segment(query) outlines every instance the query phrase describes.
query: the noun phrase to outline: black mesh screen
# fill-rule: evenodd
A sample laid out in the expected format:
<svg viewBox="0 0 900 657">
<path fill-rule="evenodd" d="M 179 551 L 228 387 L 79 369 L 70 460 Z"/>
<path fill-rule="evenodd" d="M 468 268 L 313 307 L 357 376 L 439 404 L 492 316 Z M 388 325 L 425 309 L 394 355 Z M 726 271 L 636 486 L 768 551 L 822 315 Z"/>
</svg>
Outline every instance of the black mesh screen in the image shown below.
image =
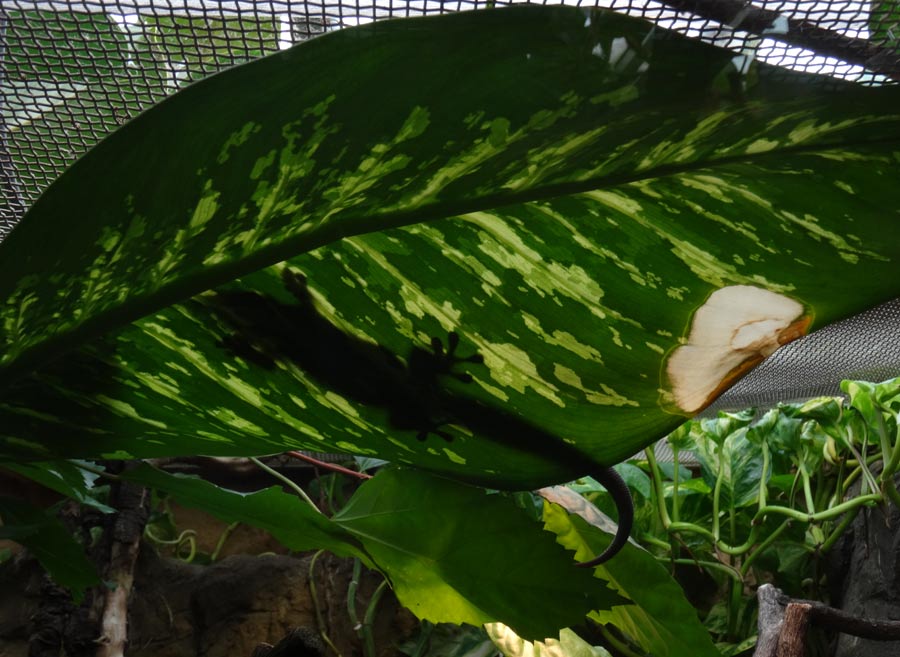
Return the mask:
<svg viewBox="0 0 900 657">
<path fill-rule="evenodd" d="M 189 82 L 218 70 L 275 51 L 324 32 L 374 20 L 466 10 L 507 3 L 486 0 L 455 2 L 436 0 L 338 0 L 334 3 L 222 0 L 3 0 L 0 6 L 0 240 L 44 187 L 79 155 L 132 116 Z M 759 0 L 753 4 L 737 0 L 606 0 L 601 4 L 771 64 L 853 80 L 861 84 L 891 84 L 900 79 L 900 2 L 889 0 L 862 2 L 806 0 Z M 883 378 L 900 374 L 900 301 L 784 348 L 724 397 L 720 403 L 732 407 L 836 391 L 836 382 L 847 376 Z M 581 6 L 600 4 L 594 0 Z"/>
</svg>

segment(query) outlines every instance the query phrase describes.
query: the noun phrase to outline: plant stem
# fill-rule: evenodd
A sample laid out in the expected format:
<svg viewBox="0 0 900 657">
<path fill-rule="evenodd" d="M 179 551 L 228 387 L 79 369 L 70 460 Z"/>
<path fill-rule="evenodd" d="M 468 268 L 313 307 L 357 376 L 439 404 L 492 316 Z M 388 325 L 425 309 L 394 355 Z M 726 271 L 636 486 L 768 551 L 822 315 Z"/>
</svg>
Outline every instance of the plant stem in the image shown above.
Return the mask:
<svg viewBox="0 0 900 657">
<path fill-rule="evenodd" d="M 862 507 L 860 506 L 847 512 L 846 514 L 839 524 L 835 527 L 820 547 L 820 552 L 824 554 L 828 552 L 852 522 Z"/>
<path fill-rule="evenodd" d="M 724 478 L 723 451 L 723 445 L 717 445 L 718 459 L 716 479 L 713 495 L 712 523 L 713 523 L 712 533 L 716 542 L 718 542 L 720 537 L 720 520 L 719 515 L 721 488 Z"/>
<path fill-rule="evenodd" d="M 263 463 L 258 459 L 254 457 L 249 457 L 250 460 L 260 468 L 280 481 L 294 491 L 316 511 L 321 514 L 322 512 L 300 486 L 287 477 L 271 468 Z"/>
<path fill-rule="evenodd" d="M 805 501 L 808 513 L 815 513 L 816 509 L 810 485 L 810 476 L 802 460 L 799 464 L 799 471 L 801 475 Z"/>
<path fill-rule="evenodd" d="M 743 580 L 739 578 L 737 581 L 733 580 L 729 580 L 729 598 L 727 608 L 727 616 L 728 620 L 727 631 L 727 635 L 730 640 L 737 639 L 737 628 L 739 621 L 739 613 L 741 606 L 741 601 L 743 594 Z"/>
<path fill-rule="evenodd" d="M 897 469 L 900 464 L 900 451 L 896 444 L 891 444 L 889 439 L 888 442 L 892 449 L 891 457 L 887 463 L 882 474 L 882 478 L 892 478 Z M 883 414 L 879 413 L 879 417 L 881 421 L 881 425 L 887 435 L 887 430 L 884 426 Z"/>
<path fill-rule="evenodd" d="M 900 494 L 897 489 L 892 477 L 889 477 L 883 480 L 883 487 L 884 491 L 894 504 L 900 509 Z"/>
<path fill-rule="evenodd" d="M 361 559 L 355 558 L 353 564 L 352 576 L 347 591 L 347 609 L 348 615 L 351 621 L 351 625 L 361 640 L 363 638 L 362 627 L 359 621 L 356 609 L 356 599 L 362 568 Z"/>
<path fill-rule="evenodd" d="M 887 478 L 892 474 L 890 467 L 894 460 L 894 451 L 888 436 L 883 414 L 880 407 L 876 406 L 875 412 L 877 420 L 877 429 L 882 452 L 884 465 L 882 477 Z M 896 468 L 896 464 L 893 466 Z"/>
<path fill-rule="evenodd" d="M 337 649 L 326 633 L 324 618 L 322 612 L 319 602 L 315 582 L 315 565 L 318 559 L 325 550 L 319 550 L 311 557 L 308 573 L 308 585 L 310 592 L 310 597 L 314 607 L 319 635 L 326 644 L 337 657 L 343 657 Z"/>
<path fill-rule="evenodd" d="M 210 561 L 213 562 L 217 561 L 219 555 L 229 535 L 240 523 L 236 521 L 230 524 L 221 532 L 215 548 L 210 557 Z"/>
<path fill-rule="evenodd" d="M 365 614 L 362 628 L 364 640 L 365 657 L 376 657 L 373 627 L 378 605 L 388 585 L 388 580 L 384 579 L 375 590 L 372 595 Z"/>
<path fill-rule="evenodd" d="M 759 484 L 758 505 L 760 509 L 764 508 L 766 505 L 767 495 L 768 473 L 770 465 L 770 457 L 768 444 L 763 438 L 761 448 L 763 459 L 761 474 Z"/>
<path fill-rule="evenodd" d="M 420 634 L 413 652 L 409 657 L 422 657 L 426 654 L 430 639 L 434 626 L 431 622 L 423 620 L 420 625 Z"/>
<path fill-rule="evenodd" d="M 605 625 L 598 625 L 600 632 L 603 637 L 614 649 L 625 657 L 646 657 L 639 653 L 635 652 L 630 646 L 610 632 Z"/>
<path fill-rule="evenodd" d="M 861 506 L 870 502 L 883 502 L 883 495 L 879 494 L 869 494 L 860 496 L 826 510 L 812 514 L 804 513 L 788 507 L 776 506 L 768 506 L 758 512 L 754 518 L 754 521 L 759 521 L 767 514 L 771 513 L 783 515 L 807 523 L 819 522 L 836 518 L 848 510 Z"/>
<path fill-rule="evenodd" d="M 650 534 L 644 534 L 640 536 L 640 542 L 644 544 L 651 545 L 668 551 L 672 551 L 672 544 L 663 541 L 658 539 Z"/>
<path fill-rule="evenodd" d="M 740 573 L 733 566 L 716 561 L 710 561 L 687 558 L 680 558 L 671 560 L 667 557 L 655 557 L 658 561 L 666 563 L 673 562 L 680 565 L 692 565 L 712 570 L 716 570 L 721 572 L 736 581 L 742 582 Z"/>
<path fill-rule="evenodd" d="M 741 570 L 741 576 L 744 577 L 749 573 L 750 568 L 755 561 L 792 523 L 792 519 L 786 519 L 747 556 L 742 565 Z"/>
<path fill-rule="evenodd" d="M 668 530 L 671 522 L 665 502 L 662 483 L 661 476 L 658 464 L 655 458 L 655 450 L 653 444 L 645 449 L 645 454 L 647 458 L 651 473 L 651 479 L 656 497 L 658 513 L 664 529 Z"/>
<path fill-rule="evenodd" d="M 680 467 L 678 455 L 679 451 L 673 444 L 671 448 L 673 456 L 673 475 L 672 479 L 673 483 L 672 509 L 672 513 L 671 517 L 673 521 L 678 522 L 680 513 L 679 485 L 680 473 Z"/>
</svg>

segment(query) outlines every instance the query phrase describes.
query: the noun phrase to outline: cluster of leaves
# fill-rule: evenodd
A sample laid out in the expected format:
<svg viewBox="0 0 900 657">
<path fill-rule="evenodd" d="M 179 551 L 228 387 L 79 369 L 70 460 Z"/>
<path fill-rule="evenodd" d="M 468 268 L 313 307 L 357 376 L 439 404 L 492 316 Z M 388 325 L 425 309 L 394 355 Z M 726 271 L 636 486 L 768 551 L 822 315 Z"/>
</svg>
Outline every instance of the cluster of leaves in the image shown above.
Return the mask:
<svg viewBox="0 0 900 657">
<path fill-rule="evenodd" d="M 799 403 L 783 403 L 759 416 L 754 410 L 718 413 L 718 417 L 689 421 L 667 437 L 675 463 L 658 463 L 654 447 L 646 449 L 646 460 L 619 466 L 638 500 L 636 533 L 640 541 L 676 574 L 693 565 L 720 585 L 700 603 L 708 628 L 722 643 L 723 654 L 739 653 L 755 640 L 755 584 L 774 580 L 780 588 L 795 596 L 822 599 L 825 595 L 822 561 L 863 507 L 899 502 L 894 478 L 900 458 L 896 435 L 900 413 L 900 378 L 876 384 L 862 381 L 843 381 L 842 389 L 848 397 L 822 397 Z M 605 508 L 610 501 L 588 480 L 575 487 Z M 686 462 L 698 465 L 694 473 L 682 464 Z"/>
<path fill-rule="evenodd" d="M 659 462 L 650 447 L 644 460 L 619 465 L 637 500 L 636 537 L 646 551 L 632 545 L 592 574 L 572 567 L 573 559 L 582 560 L 604 549 L 610 536 L 572 511 L 591 519 L 591 509 L 577 501 L 586 499 L 605 509 L 612 502 L 591 478 L 544 491 L 544 498 L 493 493 L 408 469 L 387 467 L 365 483 L 329 519 L 308 502 L 274 487 L 249 494 L 236 493 L 196 478 L 170 474 L 143 464 L 120 475 L 226 520 L 262 527 L 292 550 L 327 549 L 384 572 L 401 601 L 423 619 L 478 625 L 502 620 L 488 627 L 489 636 L 509 655 L 597 651 L 570 633 L 543 645 L 525 640 L 558 636 L 558 628 L 581 623 L 586 614 L 612 644 L 624 642 L 632 652 L 658 655 L 699 654 L 737 654 L 754 643 L 753 585 L 771 579 L 794 596 L 823 597 L 820 559 L 833 546 L 861 508 L 897 499 L 893 481 L 899 459 L 900 378 L 878 383 L 844 381 L 849 404 L 834 396 L 775 407 L 758 418 L 752 409 L 688 422 L 667 437 L 674 462 Z M 51 514 L 5 499 L 0 508 L 9 527 L 4 535 L 29 546 L 58 579 L 77 590 L 96 582 L 80 551 Z M 112 510 L 102 502 L 94 466 L 78 461 L 4 466 L 104 512 Z M 676 581 L 681 566 L 697 566 L 720 586 L 699 602 L 707 627 L 703 628 Z M 700 464 L 695 473 L 683 465 L 686 451 Z M 539 602 L 548 596 L 557 602 L 551 608 Z M 715 650 L 707 631 L 720 642 Z"/>
</svg>

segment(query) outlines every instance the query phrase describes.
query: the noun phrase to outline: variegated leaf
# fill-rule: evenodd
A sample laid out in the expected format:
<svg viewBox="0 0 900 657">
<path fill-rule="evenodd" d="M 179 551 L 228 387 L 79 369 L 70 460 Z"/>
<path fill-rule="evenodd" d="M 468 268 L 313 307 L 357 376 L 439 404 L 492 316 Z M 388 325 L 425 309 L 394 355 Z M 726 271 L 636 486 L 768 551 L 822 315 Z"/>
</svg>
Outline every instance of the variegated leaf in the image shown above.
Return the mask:
<svg viewBox="0 0 900 657">
<path fill-rule="evenodd" d="M 852 87 L 759 66 L 757 84 L 741 78 L 728 53 L 620 16 L 562 8 L 523 8 L 377 25 L 326 37 L 188 88 L 107 140 L 54 185 L 0 249 L 7 275 L 0 281 L 2 360 L 8 378 L 123 320 L 147 316 L 8 386 L 0 404 L 0 439 L 8 456 L 144 456 L 185 453 L 246 454 L 300 447 L 372 454 L 503 487 L 527 487 L 569 478 L 628 456 L 691 415 L 776 347 L 816 326 L 896 295 L 898 154 L 900 89 Z M 36 244 L 73 207 L 79 212 L 78 240 L 67 246 Z M 446 342 L 451 331 L 461 336 L 457 356 L 482 355 L 484 363 L 448 361 L 431 352 L 433 337 Z M 236 283 L 165 306 L 240 275 Z M 180 121 L 191 127 L 181 134 L 165 130 Z"/>
</svg>

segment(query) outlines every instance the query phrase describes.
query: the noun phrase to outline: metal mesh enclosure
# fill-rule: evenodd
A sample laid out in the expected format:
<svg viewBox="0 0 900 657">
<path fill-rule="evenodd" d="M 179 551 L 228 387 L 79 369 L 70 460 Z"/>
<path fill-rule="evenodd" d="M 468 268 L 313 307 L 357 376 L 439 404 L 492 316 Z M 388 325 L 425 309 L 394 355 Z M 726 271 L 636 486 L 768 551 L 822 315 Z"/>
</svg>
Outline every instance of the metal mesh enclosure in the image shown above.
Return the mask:
<svg viewBox="0 0 900 657">
<path fill-rule="evenodd" d="M 0 240 L 45 187 L 71 162 L 132 116 L 186 84 L 221 69 L 282 49 L 321 33 L 375 20 L 469 10 L 506 2 L 422 0 L 338 0 L 326 3 L 255 0 L 3 0 L 0 6 Z M 851 80 L 865 85 L 893 84 L 900 79 L 900 4 L 894 0 L 758 0 L 752 4 L 741 0 L 587 0 L 582 6 L 600 5 L 653 21 L 658 25 L 731 49 L 736 53 L 771 64 Z M 900 300 L 783 348 L 718 402 L 719 407 L 733 408 L 836 392 L 838 382 L 846 376 L 877 379 L 900 375 Z"/>
</svg>

